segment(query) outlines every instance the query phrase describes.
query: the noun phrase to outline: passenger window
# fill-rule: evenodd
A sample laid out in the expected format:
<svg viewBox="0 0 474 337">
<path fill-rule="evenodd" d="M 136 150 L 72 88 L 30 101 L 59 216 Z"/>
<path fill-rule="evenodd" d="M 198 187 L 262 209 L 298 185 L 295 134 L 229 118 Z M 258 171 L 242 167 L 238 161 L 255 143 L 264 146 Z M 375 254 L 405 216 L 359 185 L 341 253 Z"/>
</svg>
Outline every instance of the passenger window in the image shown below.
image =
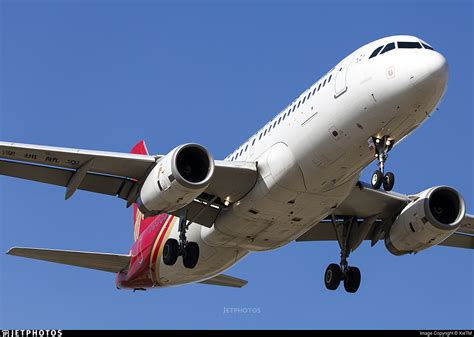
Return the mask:
<svg viewBox="0 0 474 337">
<path fill-rule="evenodd" d="M 307 97 L 307 99 L 309 99 L 311 95 L 311 92 L 310 92 Z"/>
<path fill-rule="evenodd" d="M 320 83 L 317 90 L 319 91 L 321 87 L 321 83 Z"/>
<path fill-rule="evenodd" d="M 314 95 L 316 91 L 316 87 L 315 87 L 312 93 Z"/>
<path fill-rule="evenodd" d="M 380 51 L 383 47 L 383 45 L 375 49 L 371 55 L 370 54 L 369 59 L 374 57 L 377 56 Z"/>
<path fill-rule="evenodd" d="M 306 99 L 306 97 L 304 97 L 302 102 L 304 105 L 304 103 Z"/>
<path fill-rule="evenodd" d="M 274 129 L 277 123 L 276 119 L 273 125 L 273 127 Z"/>
<path fill-rule="evenodd" d="M 286 115 L 285 113 L 283 116 L 283 121 L 285 119 Z M 288 114 L 289 116 L 289 113 Z"/>
<path fill-rule="evenodd" d="M 301 103 L 301 101 L 299 101 L 297 106 L 299 109 L 299 107 Z"/>
<path fill-rule="evenodd" d="M 324 87 L 326 83 L 326 78 L 323 83 L 323 87 Z"/>
<path fill-rule="evenodd" d="M 243 152 L 243 147 L 240 152 L 239 156 L 241 156 Z"/>
<path fill-rule="evenodd" d="M 265 130 L 263 135 L 265 136 L 267 132 L 267 130 Z"/>
<path fill-rule="evenodd" d="M 252 144 L 252 146 L 255 144 L 256 138 L 254 138 Z"/>
<path fill-rule="evenodd" d="M 331 80 L 332 76 L 332 73 L 329 77 L 328 82 L 328 84 Z"/>
<path fill-rule="evenodd" d="M 420 43 L 418 42 L 397 42 L 398 46 L 398 48 L 409 49 L 420 49 L 422 48 Z"/>
<path fill-rule="evenodd" d="M 260 141 L 262 137 L 262 133 L 260 133 L 259 139 Z"/>
<path fill-rule="evenodd" d="M 292 112 L 295 111 L 296 105 L 292 107 L 294 108 L 291 110 Z M 291 112 L 288 112 L 288 116 L 290 113 Z"/>
<path fill-rule="evenodd" d="M 395 43 L 391 42 L 393 43 L 390 43 L 385 46 L 380 54 L 380 55 L 385 53 L 391 50 L 395 49 Z"/>
<path fill-rule="evenodd" d="M 282 119 L 282 117 L 280 115 L 278 122 L 279 125 Z"/>
<path fill-rule="evenodd" d="M 245 148 L 245 152 L 246 152 L 248 148 L 248 143 Z"/>
</svg>

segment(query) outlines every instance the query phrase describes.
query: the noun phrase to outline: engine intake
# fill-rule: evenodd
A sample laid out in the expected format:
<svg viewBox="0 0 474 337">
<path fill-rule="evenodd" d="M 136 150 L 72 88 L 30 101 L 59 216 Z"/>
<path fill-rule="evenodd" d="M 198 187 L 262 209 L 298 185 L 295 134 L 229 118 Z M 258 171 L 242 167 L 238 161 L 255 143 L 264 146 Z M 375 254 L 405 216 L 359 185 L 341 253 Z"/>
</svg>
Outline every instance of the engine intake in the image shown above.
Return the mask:
<svg viewBox="0 0 474 337">
<path fill-rule="evenodd" d="M 137 204 L 141 212 L 147 216 L 153 215 L 164 212 L 172 212 L 185 206 L 191 202 L 208 187 L 212 178 L 214 171 L 214 161 L 209 151 L 202 146 L 197 144 L 184 144 L 174 149 L 160 160 L 147 177 L 141 189 Z"/>
<path fill-rule="evenodd" d="M 392 225 L 385 237 L 385 243 L 388 250 L 395 255 L 417 252 L 438 244 L 442 242 L 457 230 L 465 214 L 465 203 L 461 195 L 455 190 L 446 186 L 440 186 L 431 188 L 422 192 L 415 196 L 415 200 L 406 206 Z"/>
<path fill-rule="evenodd" d="M 463 201 L 459 194 L 455 191 L 449 188 L 438 188 L 432 192 L 428 199 L 428 206 L 429 210 L 428 215 L 432 215 L 435 221 L 441 224 L 446 225 L 450 225 L 454 223 L 459 215 L 461 204 Z"/>
</svg>

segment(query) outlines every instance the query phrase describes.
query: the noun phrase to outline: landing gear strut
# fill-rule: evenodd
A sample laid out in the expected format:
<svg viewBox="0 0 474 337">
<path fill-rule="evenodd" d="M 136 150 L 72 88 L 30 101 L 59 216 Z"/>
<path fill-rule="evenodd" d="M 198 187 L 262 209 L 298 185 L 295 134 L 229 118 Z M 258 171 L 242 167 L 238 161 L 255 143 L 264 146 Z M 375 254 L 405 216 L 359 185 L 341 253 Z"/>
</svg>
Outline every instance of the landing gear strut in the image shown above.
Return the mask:
<svg viewBox="0 0 474 337">
<path fill-rule="evenodd" d="M 357 267 L 349 266 L 347 260 L 351 252 L 350 241 L 350 235 L 353 223 L 358 220 L 351 218 L 344 222 L 342 237 L 339 236 L 336 227 L 336 222 L 333 216 L 332 220 L 341 250 L 341 259 L 339 264 L 330 264 L 325 271 L 324 279 L 327 290 L 336 290 L 339 286 L 340 282 L 343 281 L 345 290 L 350 293 L 355 293 L 359 288 L 361 280 L 361 275 L 360 271 Z"/>
<path fill-rule="evenodd" d="M 172 238 L 168 239 L 164 246 L 163 251 L 163 262 L 167 265 L 174 265 L 176 262 L 179 256 L 183 256 L 183 263 L 185 267 L 191 269 L 195 267 L 198 261 L 199 257 L 199 245 L 195 242 L 189 242 L 187 239 L 186 233 L 191 223 L 187 219 L 187 213 L 180 217 L 180 221 L 178 230 L 179 232 L 179 242 L 175 239 Z"/>
<path fill-rule="evenodd" d="M 384 190 L 389 191 L 393 189 L 395 178 L 394 174 L 392 172 L 388 172 L 384 175 L 384 170 L 385 162 L 388 157 L 388 153 L 391 149 L 393 145 L 393 141 L 389 140 L 388 135 L 381 138 L 377 138 L 373 137 L 373 143 L 374 141 L 376 155 L 378 162 L 379 169 L 374 172 L 371 180 L 371 184 L 374 189 L 379 189 L 383 185 Z"/>
</svg>

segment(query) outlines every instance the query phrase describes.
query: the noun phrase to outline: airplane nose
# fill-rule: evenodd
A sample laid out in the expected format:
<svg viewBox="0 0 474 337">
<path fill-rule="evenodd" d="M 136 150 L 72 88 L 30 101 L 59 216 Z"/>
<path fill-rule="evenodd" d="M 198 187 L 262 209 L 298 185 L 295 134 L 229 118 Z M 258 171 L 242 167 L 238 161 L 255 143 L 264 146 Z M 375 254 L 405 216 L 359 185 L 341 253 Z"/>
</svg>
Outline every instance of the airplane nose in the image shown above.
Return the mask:
<svg viewBox="0 0 474 337">
<path fill-rule="evenodd" d="M 432 88 L 436 88 L 444 90 L 447 84 L 448 78 L 448 64 L 444 56 L 437 52 L 429 50 L 424 50 L 414 58 L 415 65 L 411 67 L 409 75 L 411 83 L 418 89 Z"/>
</svg>

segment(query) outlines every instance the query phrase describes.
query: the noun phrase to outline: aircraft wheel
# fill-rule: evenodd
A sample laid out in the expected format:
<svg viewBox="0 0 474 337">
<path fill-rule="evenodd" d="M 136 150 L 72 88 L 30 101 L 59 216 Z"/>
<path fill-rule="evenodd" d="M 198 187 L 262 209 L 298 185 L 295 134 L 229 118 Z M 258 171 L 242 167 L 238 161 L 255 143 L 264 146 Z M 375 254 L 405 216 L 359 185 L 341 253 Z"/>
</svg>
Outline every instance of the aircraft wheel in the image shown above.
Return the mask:
<svg viewBox="0 0 474 337">
<path fill-rule="evenodd" d="M 163 262 L 167 265 L 174 265 L 176 262 L 179 255 L 179 244 L 177 240 L 173 239 L 168 239 L 164 246 L 163 251 Z"/>
<path fill-rule="evenodd" d="M 338 287 L 342 278 L 342 272 L 340 266 L 336 264 L 331 264 L 326 268 L 324 279 L 326 288 L 330 290 L 336 290 Z"/>
<path fill-rule="evenodd" d="M 384 181 L 384 177 L 382 172 L 379 170 L 375 170 L 372 176 L 371 183 L 372 187 L 377 190 L 378 189 L 379 189 Z"/>
<path fill-rule="evenodd" d="M 360 270 L 356 267 L 349 267 L 348 272 L 347 270 L 346 276 L 344 280 L 344 287 L 347 292 L 351 293 L 355 293 L 358 289 L 360 285 L 361 279 L 361 275 Z"/>
<path fill-rule="evenodd" d="M 395 177 L 393 173 L 392 172 L 388 172 L 384 177 L 383 182 L 383 186 L 385 191 L 390 191 L 393 189 L 395 181 Z"/>
<path fill-rule="evenodd" d="M 186 245 L 185 252 L 183 259 L 183 263 L 185 267 L 191 269 L 195 267 L 198 261 L 199 257 L 199 245 L 195 242 L 190 242 Z"/>
</svg>

